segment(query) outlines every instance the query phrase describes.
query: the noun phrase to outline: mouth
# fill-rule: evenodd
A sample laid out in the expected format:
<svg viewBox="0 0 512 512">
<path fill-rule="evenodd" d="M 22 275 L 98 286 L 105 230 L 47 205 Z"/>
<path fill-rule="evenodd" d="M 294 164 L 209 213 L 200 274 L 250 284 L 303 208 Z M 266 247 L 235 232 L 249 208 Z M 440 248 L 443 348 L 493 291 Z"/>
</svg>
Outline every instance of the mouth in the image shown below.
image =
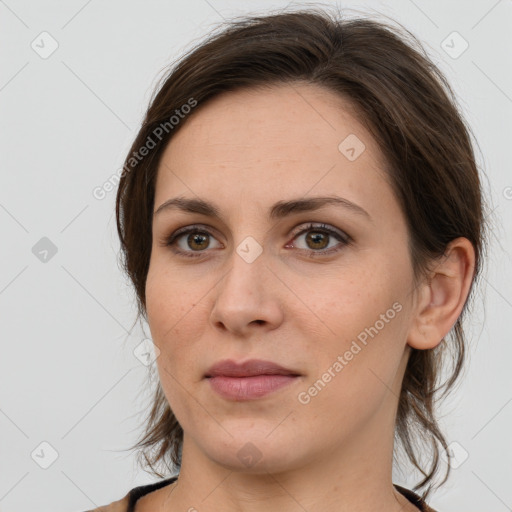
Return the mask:
<svg viewBox="0 0 512 512">
<path fill-rule="evenodd" d="M 213 391 L 225 399 L 237 401 L 252 400 L 261 398 L 275 392 L 299 379 L 301 373 L 269 361 L 252 359 L 243 363 L 237 363 L 232 360 L 223 360 L 212 366 L 205 375 Z"/>
<path fill-rule="evenodd" d="M 216 363 L 205 373 L 205 378 L 209 378 L 221 376 L 228 377 L 249 377 L 265 375 L 277 375 L 300 376 L 298 372 L 273 362 L 259 359 L 252 359 L 241 363 L 227 359 Z"/>
<path fill-rule="evenodd" d="M 253 400 L 262 398 L 279 390 L 297 380 L 300 376 L 292 375 L 283 375 L 277 374 L 275 375 L 258 375 L 246 377 L 235 377 L 217 376 L 208 378 L 211 387 L 217 394 L 226 399 L 237 401 Z"/>
</svg>

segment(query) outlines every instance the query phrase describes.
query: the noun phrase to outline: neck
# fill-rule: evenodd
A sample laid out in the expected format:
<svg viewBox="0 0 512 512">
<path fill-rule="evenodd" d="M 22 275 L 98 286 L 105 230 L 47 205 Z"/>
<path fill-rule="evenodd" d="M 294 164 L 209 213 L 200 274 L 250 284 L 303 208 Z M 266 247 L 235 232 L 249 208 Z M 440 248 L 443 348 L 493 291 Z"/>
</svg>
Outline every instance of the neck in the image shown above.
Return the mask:
<svg viewBox="0 0 512 512">
<path fill-rule="evenodd" d="M 283 466 L 269 458 L 266 465 L 264 456 L 252 469 L 241 465 L 227 464 L 207 456 L 202 448 L 188 436 L 184 436 L 181 467 L 178 479 L 162 510 L 169 512 L 180 510 L 208 512 L 241 512 L 267 512 L 274 509 L 283 512 L 368 512 L 378 510 L 389 512 L 399 512 L 419 511 L 407 499 L 394 489 L 392 479 L 394 416 L 386 417 L 392 409 L 386 403 L 366 428 L 345 439 L 344 443 L 335 450 L 330 447 L 328 453 L 315 452 L 314 458 L 305 456 L 303 460 L 285 461 L 288 465 Z"/>
</svg>

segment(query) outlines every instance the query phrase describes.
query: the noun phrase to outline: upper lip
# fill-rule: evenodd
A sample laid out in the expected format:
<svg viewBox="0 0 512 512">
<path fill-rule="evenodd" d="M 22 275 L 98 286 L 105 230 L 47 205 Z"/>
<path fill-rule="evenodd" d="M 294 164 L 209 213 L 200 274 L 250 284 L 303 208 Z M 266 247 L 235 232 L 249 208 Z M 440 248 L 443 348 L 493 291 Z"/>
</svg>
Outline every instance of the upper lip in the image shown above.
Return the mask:
<svg viewBox="0 0 512 512">
<path fill-rule="evenodd" d="M 297 376 L 300 374 L 295 371 L 284 367 L 274 362 L 258 359 L 253 359 L 242 362 L 237 362 L 233 360 L 226 359 L 218 362 L 211 366 L 209 370 L 206 372 L 205 377 L 223 376 L 234 377 L 246 377 L 258 375 L 292 375 Z"/>
</svg>

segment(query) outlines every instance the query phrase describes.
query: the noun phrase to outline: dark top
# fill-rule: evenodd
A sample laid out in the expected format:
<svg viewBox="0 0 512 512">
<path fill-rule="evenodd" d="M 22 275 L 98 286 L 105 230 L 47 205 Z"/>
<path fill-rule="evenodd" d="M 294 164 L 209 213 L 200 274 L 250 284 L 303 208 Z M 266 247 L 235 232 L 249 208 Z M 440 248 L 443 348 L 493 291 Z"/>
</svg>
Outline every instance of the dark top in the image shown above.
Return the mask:
<svg viewBox="0 0 512 512">
<path fill-rule="evenodd" d="M 137 487 L 133 489 L 129 492 L 129 503 L 128 508 L 126 512 L 134 512 L 135 502 L 140 498 L 149 493 L 153 491 L 161 488 L 174 482 L 178 478 L 175 476 L 165 480 L 152 484 Z"/>
<path fill-rule="evenodd" d="M 172 483 L 179 477 L 175 476 L 155 483 L 134 488 L 121 500 L 115 502 L 108 506 L 101 507 L 92 511 L 86 511 L 89 512 L 134 512 L 135 505 L 138 500 L 149 493 Z M 403 495 L 422 512 L 437 512 L 428 506 L 417 494 L 410 490 L 394 484 L 395 489 Z"/>
</svg>

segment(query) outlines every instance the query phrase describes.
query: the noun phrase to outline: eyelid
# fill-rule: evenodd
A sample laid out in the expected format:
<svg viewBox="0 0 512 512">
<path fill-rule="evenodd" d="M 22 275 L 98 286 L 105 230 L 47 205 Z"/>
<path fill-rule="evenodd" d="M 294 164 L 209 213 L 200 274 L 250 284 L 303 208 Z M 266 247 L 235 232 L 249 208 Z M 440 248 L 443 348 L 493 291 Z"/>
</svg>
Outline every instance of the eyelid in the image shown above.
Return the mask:
<svg viewBox="0 0 512 512">
<path fill-rule="evenodd" d="M 320 256 L 338 252 L 344 247 L 351 244 L 353 241 L 352 237 L 345 232 L 333 226 L 319 222 L 308 222 L 302 224 L 293 230 L 291 241 L 295 240 L 298 236 L 311 231 L 315 231 L 326 232 L 329 236 L 334 237 L 341 243 L 341 247 L 337 246 L 322 250 L 306 249 L 298 249 L 299 251 L 308 253 L 313 256 L 317 255 Z M 185 235 L 196 232 L 199 233 L 204 233 L 218 241 L 216 236 L 211 232 L 216 232 L 216 229 L 210 226 L 202 224 L 192 224 L 180 228 L 168 235 L 163 237 L 161 241 L 161 246 L 176 246 L 179 238 Z M 200 257 L 210 251 L 209 250 L 197 251 L 177 249 L 172 248 L 173 252 L 179 255 L 183 255 L 189 257 Z M 285 245 L 289 247 L 289 242 Z"/>
<path fill-rule="evenodd" d="M 185 235 L 196 232 L 199 233 L 205 233 L 210 237 L 214 238 L 218 241 L 216 236 L 212 233 L 216 232 L 215 228 L 208 225 L 198 224 L 194 224 L 190 225 L 184 226 L 174 231 L 168 236 L 164 236 L 161 240 L 161 246 L 173 246 L 177 245 L 178 239 Z M 207 252 L 207 250 L 201 251 L 184 251 L 180 249 L 173 249 L 175 253 L 180 254 L 197 254 L 198 256 Z"/>
<path fill-rule="evenodd" d="M 335 234 L 339 236 L 343 241 L 347 242 L 351 240 L 351 238 L 348 234 L 343 231 L 328 224 L 323 223 L 319 222 L 310 222 L 305 224 L 307 225 L 302 224 L 297 228 L 293 230 L 292 235 L 294 239 L 299 235 L 303 233 L 308 231 L 312 231 L 316 229 L 320 231 L 325 231 L 331 234 Z"/>
<path fill-rule="evenodd" d="M 190 225 L 187 225 L 180 228 L 172 232 L 172 233 L 169 237 L 165 237 L 168 239 L 172 238 L 176 238 L 181 235 L 190 232 L 190 231 L 205 232 L 211 235 L 213 231 L 216 232 L 216 229 L 211 226 L 204 224 L 194 224 Z"/>
<path fill-rule="evenodd" d="M 339 243 L 333 247 L 326 249 L 319 250 L 298 248 L 299 251 L 307 253 L 309 256 L 316 257 L 328 256 L 339 253 L 344 247 L 351 245 L 353 241 L 352 237 L 345 232 L 325 223 L 310 222 L 294 230 L 292 241 L 307 232 L 321 232 L 326 233 L 330 237 L 336 239 Z M 286 243 L 286 247 L 290 247 L 290 243 Z"/>
</svg>

